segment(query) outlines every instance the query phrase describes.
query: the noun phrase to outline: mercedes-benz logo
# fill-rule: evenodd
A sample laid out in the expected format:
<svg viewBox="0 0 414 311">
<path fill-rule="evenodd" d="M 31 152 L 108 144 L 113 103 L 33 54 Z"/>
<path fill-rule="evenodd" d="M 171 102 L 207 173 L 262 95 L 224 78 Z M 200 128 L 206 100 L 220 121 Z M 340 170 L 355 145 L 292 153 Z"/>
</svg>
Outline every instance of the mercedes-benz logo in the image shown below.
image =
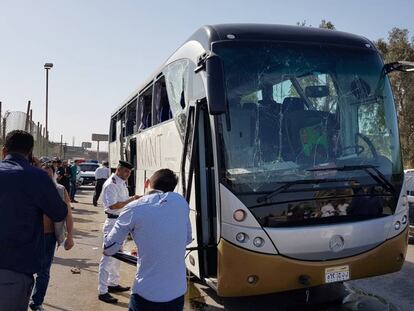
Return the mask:
<svg viewBox="0 0 414 311">
<path fill-rule="evenodd" d="M 343 237 L 339 235 L 336 235 L 332 237 L 329 242 L 329 248 L 334 252 L 338 252 L 342 250 L 343 250 L 344 246 L 344 239 Z"/>
</svg>

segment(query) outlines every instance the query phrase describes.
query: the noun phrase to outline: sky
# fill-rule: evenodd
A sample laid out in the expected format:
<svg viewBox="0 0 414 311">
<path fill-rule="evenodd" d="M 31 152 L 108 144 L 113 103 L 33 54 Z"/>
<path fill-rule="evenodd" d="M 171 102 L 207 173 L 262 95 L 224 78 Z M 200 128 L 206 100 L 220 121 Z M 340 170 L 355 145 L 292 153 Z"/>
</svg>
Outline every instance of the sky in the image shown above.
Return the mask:
<svg viewBox="0 0 414 311">
<path fill-rule="evenodd" d="M 54 66 L 49 73 L 49 131 L 52 140 L 59 141 L 62 134 L 64 141 L 71 145 L 74 139 L 76 146 L 91 139 L 91 133 L 108 133 L 110 114 L 145 80 L 194 32 L 202 25 L 209 24 L 245 22 L 294 25 L 305 20 L 308 25 L 318 26 L 322 19 L 329 20 L 340 30 L 361 35 L 373 40 L 386 37 L 393 27 L 406 28 L 414 37 L 414 20 L 412 16 L 414 1 L 410 0 L 288 0 L 220 0 L 200 1 L 196 0 L 156 1 L 128 0 L 8 0 L 0 0 L 0 100 L 3 104 L 3 111 L 26 111 L 27 101 L 31 99 L 34 121 L 45 124 L 45 71 L 43 67 L 45 62 L 52 62 Z"/>
</svg>

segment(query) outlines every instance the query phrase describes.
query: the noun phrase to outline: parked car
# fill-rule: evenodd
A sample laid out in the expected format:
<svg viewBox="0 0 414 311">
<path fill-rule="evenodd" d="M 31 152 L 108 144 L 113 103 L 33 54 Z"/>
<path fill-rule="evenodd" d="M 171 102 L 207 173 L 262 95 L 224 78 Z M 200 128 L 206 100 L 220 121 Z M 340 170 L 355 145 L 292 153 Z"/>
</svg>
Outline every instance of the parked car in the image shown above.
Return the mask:
<svg viewBox="0 0 414 311">
<path fill-rule="evenodd" d="M 80 171 L 79 174 L 79 180 L 81 185 L 95 185 L 95 172 L 96 170 L 99 166 L 99 164 L 91 162 L 85 162 L 79 164 Z"/>
<path fill-rule="evenodd" d="M 406 169 L 405 171 L 404 169 L 406 185 L 407 193 L 407 197 L 409 205 L 409 232 L 410 236 L 414 237 L 414 169 Z"/>
</svg>

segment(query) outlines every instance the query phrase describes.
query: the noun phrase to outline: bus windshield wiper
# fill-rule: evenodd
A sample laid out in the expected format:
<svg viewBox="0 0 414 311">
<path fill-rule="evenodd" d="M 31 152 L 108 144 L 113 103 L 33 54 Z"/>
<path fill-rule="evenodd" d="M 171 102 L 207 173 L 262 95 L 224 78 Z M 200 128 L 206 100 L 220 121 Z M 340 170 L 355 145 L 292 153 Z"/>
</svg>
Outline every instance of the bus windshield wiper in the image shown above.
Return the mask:
<svg viewBox="0 0 414 311">
<path fill-rule="evenodd" d="M 312 185 L 324 183 L 335 182 L 335 183 L 340 182 L 350 182 L 350 180 L 348 179 L 307 179 L 303 180 L 297 180 L 285 182 L 285 183 L 270 193 L 263 196 L 257 198 L 257 203 L 261 203 L 265 202 L 277 194 L 286 190 L 292 186 L 295 185 L 301 185 L 312 184 Z"/>
<path fill-rule="evenodd" d="M 385 189 L 392 193 L 395 197 L 396 195 L 396 191 L 394 187 L 377 167 L 379 166 L 374 165 L 366 164 L 363 164 L 359 165 L 346 165 L 334 167 L 318 168 L 314 168 L 306 170 L 309 171 L 328 171 L 332 170 L 341 171 L 347 171 L 362 170 L 364 171 L 373 179 Z"/>
</svg>

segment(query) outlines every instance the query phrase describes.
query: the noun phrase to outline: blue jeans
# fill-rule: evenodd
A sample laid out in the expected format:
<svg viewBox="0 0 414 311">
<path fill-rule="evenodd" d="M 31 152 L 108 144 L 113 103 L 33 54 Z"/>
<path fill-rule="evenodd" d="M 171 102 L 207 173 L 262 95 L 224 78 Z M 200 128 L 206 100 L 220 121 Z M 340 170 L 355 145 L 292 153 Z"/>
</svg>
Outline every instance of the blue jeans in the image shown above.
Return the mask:
<svg viewBox="0 0 414 311">
<path fill-rule="evenodd" d="M 42 305 L 45 297 L 50 277 L 50 270 L 52 263 L 55 251 L 56 245 L 56 239 L 54 233 L 44 233 L 44 248 L 43 257 L 41 261 L 41 271 L 38 272 L 35 281 L 35 285 L 32 296 L 32 301 L 34 305 Z"/>
<path fill-rule="evenodd" d="M 167 302 L 155 302 L 149 301 L 145 299 L 137 294 L 132 294 L 130 297 L 129 307 L 128 311 L 182 311 L 184 306 L 184 296 L 181 296 L 171 301 Z"/>
<path fill-rule="evenodd" d="M 69 192 L 70 200 L 72 201 L 74 200 L 77 189 L 76 182 L 76 180 L 71 180 L 70 183 L 70 194 Z"/>
</svg>

